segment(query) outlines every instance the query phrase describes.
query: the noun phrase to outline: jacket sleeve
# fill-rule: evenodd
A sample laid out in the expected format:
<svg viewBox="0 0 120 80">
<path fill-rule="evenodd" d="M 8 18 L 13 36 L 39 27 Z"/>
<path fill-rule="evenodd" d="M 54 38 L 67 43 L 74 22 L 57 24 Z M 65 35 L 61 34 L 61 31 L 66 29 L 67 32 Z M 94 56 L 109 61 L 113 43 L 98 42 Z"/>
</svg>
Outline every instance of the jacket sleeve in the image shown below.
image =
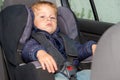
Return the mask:
<svg viewBox="0 0 120 80">
<path fill-rule="evenodd" d="M 76 42 L 75 45 L 77 47 L 78 55 L 79 60 L 81 61 L 87 58 L 92 55 L 92 45 L 97 43 L 93 41 L 89 41 L 83 44 L 78 43 L 80 42 Z"/>
<path fill-rule="evenodd" d="M 22 57 L 25 62 L 29 62 L 37 60 L 36 54 L 38 50 L 45 50 L 45 48 L 38 43 L 38 42 L 33 39 L 30 39 L 24 46 L 22 52 Z"/>
</svg>

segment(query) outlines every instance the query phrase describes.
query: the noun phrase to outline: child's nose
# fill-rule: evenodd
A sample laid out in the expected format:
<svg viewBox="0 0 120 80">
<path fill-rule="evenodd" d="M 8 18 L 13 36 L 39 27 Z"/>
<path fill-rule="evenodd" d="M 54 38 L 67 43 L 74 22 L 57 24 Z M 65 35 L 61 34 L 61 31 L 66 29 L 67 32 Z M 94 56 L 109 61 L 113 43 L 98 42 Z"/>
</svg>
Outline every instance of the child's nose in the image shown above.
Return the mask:
<svg viewBox="0 0 120 80">
<path fill-rule="evenodd" d="M 51 21 L 51 18 L 49 17 L 48 16 L 47 21 Z"/>
</svg>

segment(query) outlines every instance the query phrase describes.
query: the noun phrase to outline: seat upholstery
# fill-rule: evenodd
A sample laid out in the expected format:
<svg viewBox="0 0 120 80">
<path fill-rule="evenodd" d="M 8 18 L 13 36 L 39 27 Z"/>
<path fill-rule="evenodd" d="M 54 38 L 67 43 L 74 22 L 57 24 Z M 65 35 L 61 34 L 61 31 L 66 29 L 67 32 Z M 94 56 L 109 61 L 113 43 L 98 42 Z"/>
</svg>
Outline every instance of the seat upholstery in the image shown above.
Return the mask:
<svg viewBox="0 0 120 80">
<path fill-rule="evenodd" d="M 76 21 L 73 14 L 68 8 L 64 7 L 58 7 L 58 27 L 60 27 L 61 31 L 65 34 L 69 36 L 69 37 L 73 39 L 77 38 L 78 34 Z"/>
<path fill-rule="evenodd" d="M 41 1 L 39 0 L 4 0 L 3 8 L 5 8 L 5 7 L 17 4 L 23 4 L 29 6 L 33 5 L 31 4 L 37 1 Z"/>
<path fill-rule="evenodd" d="M 91 76 L 91 80 L 120 80 L 120 23 L 118 23 L 107 30 L 100 39 L 98 43 L 98 44 L 95 54 L 93 58 L 92 69 Z"/>
</svg>

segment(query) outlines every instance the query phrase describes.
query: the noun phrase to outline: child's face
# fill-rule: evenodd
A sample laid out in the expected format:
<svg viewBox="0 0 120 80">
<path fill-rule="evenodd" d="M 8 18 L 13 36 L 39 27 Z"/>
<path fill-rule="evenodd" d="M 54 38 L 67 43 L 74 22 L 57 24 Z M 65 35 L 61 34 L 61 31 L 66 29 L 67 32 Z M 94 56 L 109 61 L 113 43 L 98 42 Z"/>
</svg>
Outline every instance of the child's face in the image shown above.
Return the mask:
<svg viewBox="0 0 120 80">
<path fill-rule="evenodd" d="M 57 25 L 57 19 L 55 11 L 53 8 L 47 5 L 42 5 L 38 8 L 40 9 L 38 10 L 39 9 L 35 10 L 34 14 L 35 14 L 34 24 L 38 29 L 46 31 L 51 34 L 54 32 L 55 32 Z"/>
</svg>

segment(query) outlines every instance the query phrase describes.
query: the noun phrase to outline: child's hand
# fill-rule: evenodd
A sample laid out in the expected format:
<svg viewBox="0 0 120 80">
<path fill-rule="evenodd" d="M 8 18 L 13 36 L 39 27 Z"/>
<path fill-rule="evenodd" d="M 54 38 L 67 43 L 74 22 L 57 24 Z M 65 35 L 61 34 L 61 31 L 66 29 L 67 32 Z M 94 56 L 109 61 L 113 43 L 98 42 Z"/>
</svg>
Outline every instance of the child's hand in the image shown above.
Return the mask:
<svg viewBox="0 0 120 80">
<path fill-rule="evenodd" d="M 47 52 L 43 50 L 39 50 L 37 53 L 37 57 L 39 61 L 40 62 L 43 69 L 43 70 L 47 69 L 49 73 L 53 73 L 58 70 L 57 67 L 57 65 L 55 61 L 52 56 L 47 53 Z"/>
<path fill-rule="evenodd" d="M 93 44 L 92 47 L 92 51 L 93 55 L 94 55 L 97 45 L 95 44 Z"/>
</svg>

